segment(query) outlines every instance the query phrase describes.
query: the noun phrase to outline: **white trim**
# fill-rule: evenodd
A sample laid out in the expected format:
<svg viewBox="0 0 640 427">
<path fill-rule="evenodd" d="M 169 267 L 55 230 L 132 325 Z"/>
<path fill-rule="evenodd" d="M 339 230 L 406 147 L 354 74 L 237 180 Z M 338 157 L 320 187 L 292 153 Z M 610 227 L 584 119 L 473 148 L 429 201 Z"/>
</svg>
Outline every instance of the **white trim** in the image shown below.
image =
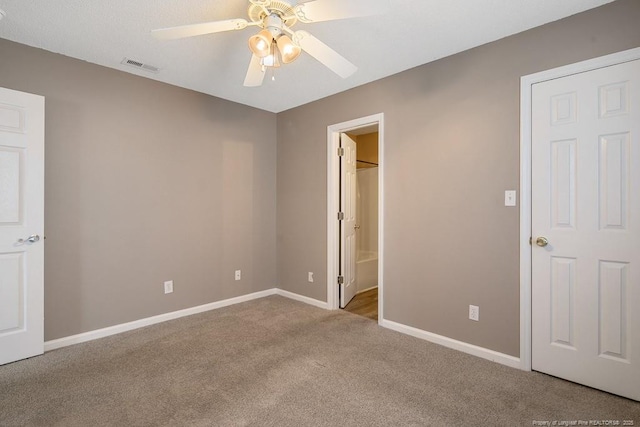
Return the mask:
<svg viewBox="0 0 640 427">
<path fill-rule="evenodd" d="M 530 371 L 531 367 L 531 246 L 529 240 L 531 236 L 531 122 L 531 86 L 533 82 L 528 82 L 527 77 L 522 77 L 521 83 L 520 168 L 520 359 L 521 363 L 520 369 Z"/>
<path fill-rule="evenodd" d="M 339 189 L 338 191 L 339 180 L 335 177 L 339 177 L 339 162 L 335 160 L 337 150 L 339 146 L 339 132 L 333 132 L 329 126 L 327 133 L 327 300 L 328 308 L 334 310 L 338 308 L 337 302 L 339 295 L 336 283 L 336 279 L 339 271 L 339 262 L 336 248 L 339 242 L 338 230 L 336 222 L 336 216 L 339 206 Z"/>
<path fill-rule="evenodd" d="M 171 320 L 218 309 L 237 304 L 274 295 L 277 295 L 308 304 L 319 308 L 328 309 L 328 303 L 296 294 L 277 288 L 271 289 L 237 297 L 164 314 L 96 330 L 62 338 L 45 342 L 44 347 L 45 352 L 110 336 Z"/>
<path fill-rule="evenodd" d="M 322 301 L 311 298 L 280 289 L 275 289 L 275 294 L 281 296 L 294 300 L 308 304 L 316 307 L 324 309 L 328 309 L 328 305 L 327 302 Z"/>
<path fill-rule="evenodd" d="M 377 285 L 363 290 L 358 291 L 356 294 L 356 295 L 364 293 L 374 289 L 377 289 L 378 287 Z"/>
<path fill-rule="evenodd" d="M 378 151 L 379 155 L 378 166 L 378 184 L 379 188 L 378 197 L 378 284 L 378 322 L 380 325 L 384 318 L 384 254 L 385 250 L 384 239 L 384 222 L 385 202 L 384 179 L 386 166 L 385 155 L 385 131 L 384 114 L 378 114 L 378 130 L 379 134 L 378 143 Z"/>
<path fill-rule="evenodd" d="M 224 300 L 190 308 L 134 321 L 79 334 L 45 342 L 44 345 L 44 350 L 49 351 L 72 345 L 90 341 L 133 330 L 175 319 L 221 308 L 257 299 L 277 294 L 281 295 L 276 288 Z"/>
<path fill-rule="evenodd" d="M 334 310 L 339 308 L 339 298 L 336 281 L 339 269 L 339 262 L 337 249 L 339 240 L 336 216 L 339 204 L 339 162 L 336 154 L 339 146 L 339 134 L 374 124 L 378 124 L 378 151 L 379 155 L 378 178 L 379 189 L 378 204 L 378 309 L 379 325 L 384 317 L 383 279 L 384 253 L 384 114 L 380 113 L 369 116 L 329 126 L 327 130 L 327 304 L 327 308 Z"/>
<path fill-rule="evenodd" d="M 635 60 L 640 59 L 640 48 L 632 49 L 533 74 L 521 77 L 520 158 L 520 290 L 520 363 L 519 368 L 527 371 L 531 370 L 531 339 L 532 335 L 531 326 L 531 315 L 532 311 L 531 302 L 531 248 L 529 241 L 532 232 L 531 227 L 531 140 L 532 88 L 534 84 Z"/>
<path fill-rule="evenodd" d="M 514 368 L 519 368 L 521 363 L 519 358 L 470 344 L 426 331 L 387 320 L 383 320 L 380 325 L 386 328 L 418 338 L 452 349 Z"/>
<path fill-rule="evenodd" d="M 241 303 L 274 295 L 281 296 L 323 309 L 330 309 L 328 303 L 277 288 L 271 289 L 233 298 L 186 309 L 134 321 L 58 339 L 45 342 L 44 347 L 45 352 L 126 332 L 160 323 Z M 422 339 L 479 357 L 513 367 L 520 367 L 520 359 L 480 347 L 469 344 L 391 321 L 382 319 L 379 324 L 384 327 L 402 333 Z"/>
</svg>

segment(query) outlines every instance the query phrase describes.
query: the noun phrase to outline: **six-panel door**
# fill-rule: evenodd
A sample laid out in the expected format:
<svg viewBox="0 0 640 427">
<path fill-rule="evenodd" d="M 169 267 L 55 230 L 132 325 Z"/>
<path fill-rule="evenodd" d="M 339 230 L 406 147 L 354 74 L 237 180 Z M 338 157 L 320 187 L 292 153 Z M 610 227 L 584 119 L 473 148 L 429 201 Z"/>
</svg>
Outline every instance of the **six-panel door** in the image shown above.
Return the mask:
<svg viewBox="0 0 640 427">
<path fill-rule="evenodd" d="M 532 367 L 536 370 L 617 394 L 640 400 L 640 311 L 636 306 L 640 300 L 640 61 L 634 61 L 533 85 L 532 106 Z"/>
<path fill-rule="evenodd" d="M 43 353 L 44 337 L 43 315 L 44 225 L 44 98 L 38 96 L 0 88 L 0 365 Z"/>
</svg>

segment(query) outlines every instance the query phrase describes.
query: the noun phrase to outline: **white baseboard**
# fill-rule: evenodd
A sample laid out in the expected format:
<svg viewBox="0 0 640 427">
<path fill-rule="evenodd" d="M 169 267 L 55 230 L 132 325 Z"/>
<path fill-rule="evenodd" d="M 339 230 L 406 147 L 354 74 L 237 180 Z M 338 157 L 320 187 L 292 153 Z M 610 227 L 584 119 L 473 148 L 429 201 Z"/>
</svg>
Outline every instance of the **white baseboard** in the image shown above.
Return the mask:
<svg viewBox="0 0 640 427">
<path fill-rule="evenodd" d="M 109 327 L 75 335 L 45 342 L 44 347 L 45 352 L 80 343 L 86 342 L 105 337 L 129 331 L 163 322 L 187 316 L 217 309 L 273 295 L 280 294 L 276 288 L 211 303 L 186 309 L 134 321 Z"/>
<path fill-rule="evenodd" d="M 329 306 L 327 302 L 322 301 L 311 298 L 297 294 L 277 288 L 275 290 L 275 294 L 294 300 L 308 304 L 317 307 L 325 309 L 329 309 Z"/>
<path fill-rule="evenodd" d="M 356 292 L 356 295 L 373 290 L 373 289 L 377 289 L 378 287 L 377 285 L 366 289 L 361 290 Z"/>
<path fill-rule="evenodd" d="M 273 295 L 277 295 L 324 309 L 329 309 L 329 303 L 280 289 L 271 289 L 216 302 L 151 317 L 92 331 L 45 342 L 44 350 L 49 351 L 72 345 L 90 341 L 179 318 L 225 307 Z M 521 368 L 521 363 L 519 358 L 511 356 L 415 328 L 391 321 L 383 319 L 378 323 L 383 327 L 441 345 L 479 357 L 516 368 Z"/>
<path fill-rule="evenodd" d="M 521 369 L 521 363 L 520 358 L 498 352 L 446 337 L 391 321 L 384 319 L 379 324 L 386 328 L 418 338 L 456 350 L 511 367 Z"/>
</svg>

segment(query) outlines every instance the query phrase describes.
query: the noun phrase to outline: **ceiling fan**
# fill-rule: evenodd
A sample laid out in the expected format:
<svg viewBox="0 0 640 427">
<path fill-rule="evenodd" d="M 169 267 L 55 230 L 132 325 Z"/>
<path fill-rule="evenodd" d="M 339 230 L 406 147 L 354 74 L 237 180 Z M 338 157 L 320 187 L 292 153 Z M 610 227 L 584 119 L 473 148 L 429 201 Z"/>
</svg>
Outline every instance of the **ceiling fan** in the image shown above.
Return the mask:
<svg viewBox="0 0 640 427">
<path fill-rule="evenodd" d="M 249 38 L 249 48 L 253 53 L 243 86 L 253 87 L 262 85 L 268 67 L 280 67 L 280 62 L 287 64 L 292 62 L 304 51 L 316 59 L 342 78 L 346 78 L 355 73 L 357 67 L 324 43 L 304 30 L 293 31 L 292 27 L 298 22 L 311 23 L 384 14 L 388 7 L 388 0 L 314 0 L 300 3 L 295 0 L 249 0 L 248 15 L 249 19 L 231 19 L 152 30 L 152 34 L 159 39 L 175 39 L 235 30 L 241 30 L 251 26 L 260 27 L 260 31 Z"/>
</svg>

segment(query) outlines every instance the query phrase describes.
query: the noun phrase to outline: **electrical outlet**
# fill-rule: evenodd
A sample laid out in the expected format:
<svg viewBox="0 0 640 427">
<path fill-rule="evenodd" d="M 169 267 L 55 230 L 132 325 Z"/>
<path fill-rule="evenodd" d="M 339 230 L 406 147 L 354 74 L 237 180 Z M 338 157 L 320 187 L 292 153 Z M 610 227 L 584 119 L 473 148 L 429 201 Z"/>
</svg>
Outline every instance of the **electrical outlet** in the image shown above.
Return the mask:
<svg viewBox="0 0 640 427">
<path fill-rule="evenodd" d="M 236 281 L 240 281 L 241 279 L 241 270 L 236 270 L 235 273 L 235 279 Z"/>
<path fill-rule="evenodd" d="M 315 273 L 311 272 L 308 272 L 308 282 L 313 283 L 314 281 L 313 274 Z"/>
<path fill-rule="evenodd" d="M 172 293 L 173 291 L 173 282 L 172 280 L 170 281 L 165 281 L 164 284 L 164 293 L 167 294 Z"/>
<path fill-rule="evenodd" d="M 469 318 L 470 320 L 479 321 L 479 307 L 474 305 L 469 305 Z"/>
</svg>

